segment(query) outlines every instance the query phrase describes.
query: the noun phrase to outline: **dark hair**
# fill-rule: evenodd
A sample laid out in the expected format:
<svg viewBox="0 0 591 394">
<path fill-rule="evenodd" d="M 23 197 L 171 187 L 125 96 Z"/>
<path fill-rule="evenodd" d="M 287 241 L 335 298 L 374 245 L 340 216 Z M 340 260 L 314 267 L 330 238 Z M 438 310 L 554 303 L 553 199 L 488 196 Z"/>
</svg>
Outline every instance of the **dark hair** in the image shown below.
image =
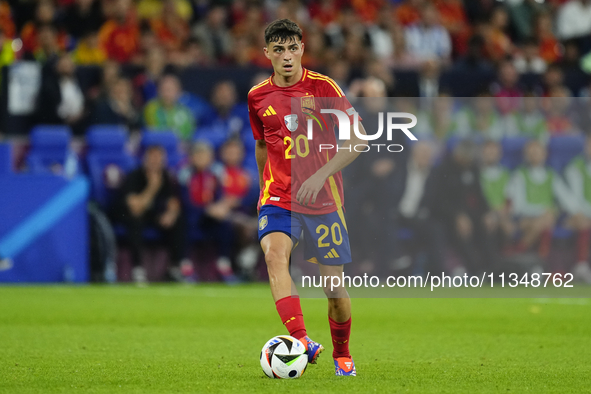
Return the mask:
<svg viewBox="0 0 591 394">
<path fill-rule="evenodd" d="M 267 45 L 272 42 L 277 42 L 281 44 L 291 40 L 295 36 L 301 41 L 303 36 L 301 28 L 294 22 L 288 19 L 280 19 L 272 22 L 266 27 L 264 35 L 265 37 L 265 41 Z"/>
</svg>

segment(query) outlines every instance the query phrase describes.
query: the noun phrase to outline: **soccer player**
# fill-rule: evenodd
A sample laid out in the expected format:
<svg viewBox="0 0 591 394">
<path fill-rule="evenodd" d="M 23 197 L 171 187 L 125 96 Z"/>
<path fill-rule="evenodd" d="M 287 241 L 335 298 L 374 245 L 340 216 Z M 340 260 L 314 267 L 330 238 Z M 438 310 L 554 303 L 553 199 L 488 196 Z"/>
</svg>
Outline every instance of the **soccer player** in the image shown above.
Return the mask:
<svg viewBox="0 0 591 394">
<path fill-rule="evenodd" d="M 367 144 L 354 133 L 354 110 L 335 81 L 323 75 L 303 68 L 300 63 L 304 50 L 301 30 L 297 24 L 287 19 L 271 22 L 266 28 L 264 54 L 271 61 L 274 71 L 270 77 L 252 88 L 248 95 L 250 121 L 256 144 L 255 152 L 259 172 L 261 192 L 259 202 L 259 240 L 264 253 L 270 280 L 271 291 L 281 320 L 292 336 L 301 340 L 307 348 L 310 363 L 315 364 L 323 346 L 312 340 L 307 334 L 299 299 L 289 271 L 291 251 L 299 240 L 302 230 L 304 235 L 305 257 L 310 262 L 317 263 L 322 276 L 342 276 L 343 265 L 352 261 L 343 209 L 343 195 L 341 171 L 360 154 L 350 147 Z M 324 288 L 328 301 L 328 314 L 334 349 L 333 354 L 336 375 L 356 376 L 356 369 L 349 351 L 349 342 L 351 323 L 351 305 L 349 296 L 344 286 L 331 289 L 330 284 Z M 340 110 L 349 117 L 351 139 L 343 142 L 339 149 L 320 149 L 329 146 L 336 147 L 335 127 L 339 124 L 337 116 L 319 113 L 321 108 Z M 313 117 L 313 139 L 308 139 L 306 126 Z M 359 133 L 366 133 L 359 123 Z"/>
</svg>

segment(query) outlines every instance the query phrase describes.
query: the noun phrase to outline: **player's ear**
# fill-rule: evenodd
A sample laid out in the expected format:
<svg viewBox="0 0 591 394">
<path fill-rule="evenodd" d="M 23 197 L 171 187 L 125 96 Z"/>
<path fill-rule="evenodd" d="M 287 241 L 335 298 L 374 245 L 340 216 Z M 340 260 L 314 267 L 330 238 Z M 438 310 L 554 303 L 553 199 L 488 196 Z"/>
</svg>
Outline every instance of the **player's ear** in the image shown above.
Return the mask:
<svg viewBox="0 0 591 394">
<path fill-rule="evenodd" d="M 301 51 L 303 55 L 304 51 L 304 46 L 305 46 L 303 41 L 302 43 L 301 41 Z"/>
<path fill-rule="evenodd" d="M 264 48 L 263 46 L 263 50 L 266 58 L 269 59 L 270 59 L 270 55 L 268 49 L 269 48 L 265 46 Z"/>
</svg>

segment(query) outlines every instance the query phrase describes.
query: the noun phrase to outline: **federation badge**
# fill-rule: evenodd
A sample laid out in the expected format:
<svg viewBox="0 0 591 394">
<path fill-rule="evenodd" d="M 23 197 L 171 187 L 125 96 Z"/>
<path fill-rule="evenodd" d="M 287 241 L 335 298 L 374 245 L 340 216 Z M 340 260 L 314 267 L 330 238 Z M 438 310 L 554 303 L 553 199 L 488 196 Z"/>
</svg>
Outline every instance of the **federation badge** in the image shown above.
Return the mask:
<svg viewBox="0 0 591 394">
<path fill-rule="evenodd" d="M 284 116 L 284 120 L 285 124 L 289 131 L 293 132 L 297 130 L 298 126 L 298 119 L 296 114 L 292 114 Z"/>
<path fill-rule="evenodd" d="M 262 231 L 267 225 L 268 223 L 267 214 L 259 219 L 259 231 Z"/>
<path fill-rule="evenodd" d="M 313 95 L 309 95 L 307 96 L 301 97 L 301 109 L 303 113 L 307 114 L 311 114 L 314 112 L 315 108 L 315 102 L 314 97 Z"/>
</svg>

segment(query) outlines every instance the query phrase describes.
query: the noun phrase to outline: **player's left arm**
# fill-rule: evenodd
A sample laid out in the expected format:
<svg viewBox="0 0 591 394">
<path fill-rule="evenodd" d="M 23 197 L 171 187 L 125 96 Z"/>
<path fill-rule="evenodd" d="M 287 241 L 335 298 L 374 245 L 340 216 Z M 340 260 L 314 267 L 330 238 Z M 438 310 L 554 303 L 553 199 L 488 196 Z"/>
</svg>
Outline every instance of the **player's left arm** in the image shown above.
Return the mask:
<svg viewBox="0 0 591 394">
<path fill-rule="evenodd" d="M 328 178 L 346 167 L 356 159 L 361 153 L 349 148 L 357 145 L 366 146 L 368 142 L 358 137 L 354 130 L 354 126 L 352 123 L 350 132 L 351 138 L 343 143 L 339 148 L 335 156 L 302 184 L 296 196 L 297 201 L 303 205 L 314 204 L 319 192 L 323 187 Z M 359 124 L 359 133 L 366 136 L 366 132 L 360 121 Z M 362 151 L 366 149 L 358 149 Z"/>
</svg>

